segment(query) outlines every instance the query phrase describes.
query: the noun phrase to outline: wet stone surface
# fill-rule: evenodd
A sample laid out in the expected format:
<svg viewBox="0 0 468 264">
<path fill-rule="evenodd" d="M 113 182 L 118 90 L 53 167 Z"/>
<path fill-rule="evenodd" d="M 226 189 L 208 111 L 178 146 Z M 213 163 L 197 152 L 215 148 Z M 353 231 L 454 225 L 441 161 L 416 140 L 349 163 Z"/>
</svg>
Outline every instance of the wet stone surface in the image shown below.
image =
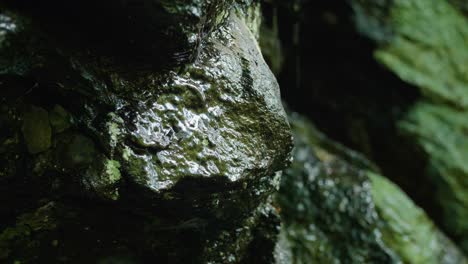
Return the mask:
<svg viewBox="0 0 468 264">
<path fill-rule="evenodd" d="M 35 16 L 3 8 L 0 17 L 0 96 L 3 104 L 0 113 L 0 152 L 5 153 L 0 161 L 3 166 L 0 172 L 0 203 L 9 209 L 1 210 L 0 245 L 5 252 L 0 259 L 25 262 L 46 261 L 72 262 L 101 260 L 104 264 L 116 257 L 135 263 L 157 260 L 184 263 L 188 260 L 203 263 L 235 263 L 241 261 L 251 248 L 255 230 L 268 229 L 274 234 L 276 224 L 264 228 L 265 219 L 277 224 L 277 217 L 268 204 L 269 198 L 278 187 L 280 172 L 289 162 L 292 142 L 288 123 L 280 100 L 278 84 L 261 56 L 255 37 L 242 17 L 246 8 L 231 13 L 208 35 L 194 63 L 166 70 L 143 69 L 120 63 L 119 58 L 109 54 L 80 49 L 34 24 Z M 44 218 L 54 222 L 53 226 L 39 224 Z M 28 229 L 29 221 L 38 222 L 38 228 Z M 89 247 L 94 247 L 99 254 L 89 254 Z M 26 225 L 16 219 L 25 219 Z"/>
</svg>

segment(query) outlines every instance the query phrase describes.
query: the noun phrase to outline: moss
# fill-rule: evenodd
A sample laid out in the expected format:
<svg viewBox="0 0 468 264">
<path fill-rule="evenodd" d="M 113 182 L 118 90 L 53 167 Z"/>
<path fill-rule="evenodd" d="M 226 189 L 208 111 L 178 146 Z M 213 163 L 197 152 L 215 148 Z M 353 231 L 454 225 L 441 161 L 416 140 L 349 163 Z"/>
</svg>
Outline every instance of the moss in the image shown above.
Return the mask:
<svg viewBox="0 0 468 264">
<path fill-rule="evenodd" d="M 449 2 L 464 13 L 467 18 L 468 16 L 468 2 L 467 2 L 463 0 L 449 0 Z"/>
<path fill-rule="evenodd" d="M 107 114 L 107 118 L 105 124 L 105 133 L 102 134 L 105 136 L 105 141 L 108 142 L 108 147 L 110 154 L 111 157 L 113 157 L 115 153 L 117 147 L 124 136 L 125 125 L 123 124 L 125 123 L 123 119 L 114 112 L 112 112 Z"/>
<path fill-rule="evenodd" d="M 426 172 L 430 180 L 436 183 L 437 188 L 435 192 L 437 199 L 444 211 L 444 217 L 445 227 L 458 238 L 461 239 L 461 243 L 466 245 L 468 242 L 468 185 L 466 184 L 468 177 L 468 156 L 466 152 L 468 148 L 468 139 L 466 135 L 468 128 L 466 117 L 468 113 L 456 110 L 446 106 L 423 102 L 417 104 L 407 116 L 400 124 L 400 128 L 405 135 L 415 140 L 421 147 L 428 156 L 429 162 Z"/>
<path fill-rule="evenodd" d="M 103 199 L 117 200 L 119 197 L 119 184 L 122 176 L 120 169 L 120 163 L 117 161 L 108 159 L 100 155 L 98 155 L 95 160 L 91 165 L 86 171 L 83 176 L 83 181 L 86 187 L 90 189 L 92 196 L 97 196 Z"/>
<path fill-rule="evenodd" d="M 395 185 L 377 173 L 378 169 L 370 164 L 359 154 L 329 140 L 302 117 L 292 113 L 290 118 L 296 141 L 293 164 L 284 174 L 279 196 L 279 203 L 284 225 L 282 237 L 288 242 L 280 252 L 293 258 L 286 263 L 308 263 L 312 262 L 325 263 L 344 262 L 351 263 L 467 263 L 462 253 L 432 222 L 422 210 L 417 206 Z"/>
<path fill-rule="evenodd" d="M 407 195 L 393 183 L 381 176 L 370 171 L 368 175 L 372 183 L 372 196 L 379 215 L 383 222 L 381 230 L 383 239 L 387 245 L 395 251 L 400 256 L 404 263 L 461 263 L 467 263 L 461 252 L 456 247 L 445 235 L 441 233 L 424 212 L 422 209 L 415 205 Z"/>
<path fill-rule="evenodd" d="M 23 117 L 23 123 L 22 130 L 23 134 L 28 150 L 32 154 L 36 154 L 44 151 L 48 149 L 51 145 L 51 140 L 52 132 L 51 127 L 49 123 L 49 116 L 48 112 L 44 109 L 36 106 L 31 106 L 24 112 Z"/>
<path fill-rule="evenodd" d="M 468 212 L 467 179 L 468 168 L 466 164 L 468 157 L 465 153 L 468 146 L 466 132 L 466 113 L 468 106 L 468 22 L 463 5 L 458 1 L 447 1 L 401 0 L 378 3 L 362 0 L 355 0 L 358 20 L 367 22 L 358 24 L 363 32 L 377 41 L 375 58 L 404 81 L 412 85 L 421 92 L 422 98 L 408 110 L 399 122 L 398 129 L 400 133 L 413 149 L 422 150 L 418 160 L 427 160 L 427 165 L 422 166 L 424 171 L 420 171 L 430 183 L 426 185 L 436 186 L 435 195 L 436 205 L 430 206 L 441 208 L 444 212 L 441 217 L 444 230 L 452 236 L 468 251 Z M 378 38 L 372 33 L 379 30 L 386 33 L 384 37 Z"/>
<path fill-rule="evenodd" d="M 404 0 L 398 0 L 386 4 L 387 10 L 383 12 L 358 16 L 364 16 L 367 21 L 379 21 L 361 26 L 361 30 L 372 37 L 372 32 L 386 28 L 389 33 L 385 38 L 376 40 L 381 44 L 375 53 L 376 59 L 394 72 L 403 80 L 418 87 L 424 95 L 434 101 L 448 103 L 457 107 L 467 109 L 468 105 L 468 45 L 468 20 L 460 11 L 446 1 Z M 355 1 L 371 7 L 370 1 Z M 375 31 L 370 25 L 380 24 Z M 379 7 L 378 10 L 383 11 L 385 8 Z"/>
<path fill-rule="evenodd" d="M 251 0 L 250 3 L 245 3 L 241 7 L 241 8 L 236 9 L 239 13 L 240 11 L 239 17 L 240 17 L 244 20 L 247 27 L 256 39 L 259 40 L 260 36 L 260 26 L 262 22 L 261 7 L 260 2 L 252 1 Z M 246 2 L 250 2 L 248 1 L 248 0 Z"/>
<path fill-rule="evenodd" d="M 106 164 L 106 168 L 105 172 L 110 182 L 114 183 L 121 179 L 121 174 L 119 168 L 120 168 L 120 164 L 118 161 L 112 160 L 108 160 Z"/>
<path fill-rule="evenodd" d="M 71 126 L 72 122 L 72 118 L 69 112 L 66 111 L 63 107 L 59 105 L 55 105 L 53 109 L 49 112 L 49 115 L 50 123 L 54 133 L 60 133 L 66 130 Z"/>
</svg>

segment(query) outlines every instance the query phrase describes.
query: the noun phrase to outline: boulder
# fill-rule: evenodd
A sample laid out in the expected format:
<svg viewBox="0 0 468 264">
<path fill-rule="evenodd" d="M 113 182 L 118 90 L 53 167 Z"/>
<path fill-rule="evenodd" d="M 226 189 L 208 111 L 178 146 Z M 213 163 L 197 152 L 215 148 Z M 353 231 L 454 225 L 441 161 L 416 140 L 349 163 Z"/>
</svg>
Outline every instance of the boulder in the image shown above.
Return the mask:
<svg viewBox="0 0 468 264">
<path fill-rule="evenodd" d="M 128 49 L 127 43 L 133 36 L 126 28 L 120 32 L 123 43 L 116 43 L 116 48 L 104 43 L 109 52 L 91 44 L 98 40 L 95 30 L 108 30 L 102 35 L 112 41 L 113 23 L 104 23 L 87 34 L 87 24 L 72 24 L 79 27 L 73 42 L 66 38 L 71 32 L 49 24 L 60 20 L 66 25 L 71 21 L 63 17 L 69 10 L 53 18 L 30 9 L 32 5 L 20 2 L 5 5 L 0 14 L 0 138 L 1 142 L 0 197 L 1 208 L 0 243 L 2 250 L 0 261 L 28 263 L 40 262 L 111 263 L 117 259 L 128 259 L 128 263 L 166 262 L 175 263 L 236 263 L 246 258 L 260 241 L 260 230 L 268 230 L 275 238 L 279 219 L 270 204 L 271 196 L 278 188 L 281 171 L 289 164 L 292 145 L 289 125 L 281 103 L 278 84 L 262 57 L 253 31 L 258 25 L 259 13 L 241 1 L 235 6 L 223 1 L 155 1 L 157 8 L 162 7 L 169 20 L 162 27 L 183 35 L 188 39 L 166 38 L 164 46 L 158 42 L 136 43 L 161 55 L 176 54 L 167 51 L 165 45 L 177 48 L 183 46 L 196 56 L 159 67 L 157 58 L 148 68 L 145 62 L 123 60 L 127 54 L 119 54 L 120 48 Z M 148 30 L 141 26 L 159 28 L 158 20 L 162 14 L 155 12 L 151 18 L 144 15 L 135 19 L 139 22 L 119 21 L 139 34 Z M 196 29 L 204 33 L 199 45 L 185 45 L 193 39 L 191 32 Z M 121 18 L 121 7 L 114 10 L 110 4 L 107 16 Z M 89 2 L 76 6 L 85 21 Z M 274 243 L 269 248 L 255 251 L 272 255 Z M 147 3 L 151 1 L 124 1 L 115 4 Z M 100 10 L 89 10 L 90 22 Z M 30 222 L 38 223 L 37 228 L 30 226 Z M 81 40 L 76 36 L 90 36 Z"/>
</svg>

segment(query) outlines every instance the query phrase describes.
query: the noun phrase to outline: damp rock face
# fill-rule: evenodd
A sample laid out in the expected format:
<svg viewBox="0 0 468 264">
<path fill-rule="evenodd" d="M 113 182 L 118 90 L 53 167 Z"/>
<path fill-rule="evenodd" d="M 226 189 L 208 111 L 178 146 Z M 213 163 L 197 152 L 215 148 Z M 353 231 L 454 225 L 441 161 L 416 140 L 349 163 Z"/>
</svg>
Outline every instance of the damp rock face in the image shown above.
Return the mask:
<svg viewBox="0 0 468 264">
<path fill-rule="evenodd" d="M 274 244 L 261 250 L 254 247 L 262 244 L 262 234 L 272 234 L 268 239 L 274 240 L 279 220 L 270 203 L 271 195 L 278 188 L 281 171 L 289 162 L 292 142 L 288 122 L 280 101 L 278 84 L 262 57 L 253 31 L 258 26 L 258 6 L 250 7 L 248 1 L 233 3 L 222 1 L 156 1 L 170 16 L 169 28 L 191 41 L 194 28 L 204 31 L 203 41 L 196 45 L 186 45 L 177 38 L 173 39 L 175 47 L 181 43 L 193 54 L 190 60 L 182 60 L 174 66 L 148 67 L 148 61 L 127 63 L 115 50 L 108 52 L 86 46 L 91 42 L 83 40 L 83 47 L 65 38 L 61 28 L 51 28 L 47 19 L 32 11 L 28 2 L 2 6 L 0 17 L 0 142 L 0 202 L 2 207 L 0 229 L 0 261 L 82 263 L 86 262 L 111 263 L 118 259 L 133 263 L 152 263 L 156 261 L 175 263 L 237 263 L 248 258 L 250 252 L 271 255 Z M 175 54 L 161 47 L 160 54 Z M 194 18 L 185 20 L 186 12 L 191 12 Z"/>
<path fill-rule="evenodd" d="M 466 263 L 466 259 L 454 244 L 436 228 L 423 211 L 412 202 L 399 188 L 377 173 L 376 167 L 360 155 L 328 139 L 321 133 L 306 119 L 294 113 L 289 116 L 295 140 L 294 160 L 292 166 L 284 171 L 280 191 L 277 198 L 277 206 L 283 220 L 280 237 L 276 250 L 277 263 L 308 263 L 312 262 L 323 263 Z"/>
</svg>

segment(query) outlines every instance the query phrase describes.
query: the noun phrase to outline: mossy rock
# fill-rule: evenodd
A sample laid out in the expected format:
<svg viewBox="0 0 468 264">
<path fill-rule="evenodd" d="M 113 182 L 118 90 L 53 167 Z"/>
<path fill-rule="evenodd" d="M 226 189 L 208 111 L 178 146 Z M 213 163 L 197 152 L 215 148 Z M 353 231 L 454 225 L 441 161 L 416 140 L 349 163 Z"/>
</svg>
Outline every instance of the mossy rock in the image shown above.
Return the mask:
<svg viewBox="0 0 468 264">
<path fill-rule="evenodd" d="M 428 161 L 420 173 L 425 176 L 429 185 L 435 186 L 435 203 L 430 206 L 440 208 L 444 213 L 440 216 L 434 216 L 441 219 L 443 229 L 451 235 L 467 252 L 468 248 L 467 239 L 468 202 L 466 194 L 467 170 L 466 143 L 468 139 L 465 132 L 466 114 L 468 103 L 468 22 L 466 15 L 466 6 L 459 1 L 435 1 L 413 0 L 409 1 L 390 1 L 379 3 L 372 3 L 372 1 L 354 1 L 358 27 L 362 32 L 376 41 L 375 59 L 404 81 L 420 91 L 422 96 L 419 101 L 410 107 L 397 124 L 400 136 L 421 153 L 416 159 Z M 378 37 L 377 32 L 386 32 Z"/>
<path fill-rule="evenodd" d="M 460 242 L 465 249 L 467 245 L 468 229 L 467 218 L 468 220 L 468 187 L 466 183 L 468 178 L 467 156 L 466 151 L 468 148 L 468 139 L 466 134 L 467 128 L 467 112 L 463 111 L 459 111 L 447 106 L 424 102 L 419 102 L 400 124 L 401 131 L 408 137 L 414 139 L 417 143 L 427 155 L 429 160 L 425 173 L 428 175 L 428 180 L 435 182 L 438 189 L 434 190 L 439 204 L 443 210 L 444 214 L 443 216 L 445 228 L 451 232 Z"/>
<path fill-rule="evenodd" d="M 289 119 L 294 133 L 295 142 L 294 159 L 291 167 L 284 172 L 278 199 L 278 206 L 283 222 L 280 245 L 277 251 L 278 256 L 284 255 L 289 256 L 283 263 L 397 263 L 398 257 L 394 255 L 388 246 L 383 243 L 378 225 L 379 221 L 372 198 L 370 183 L 366 176 L 366 171 L 372 168 L 371 164 L 357 154 L 329 140 L 322 134 L 306 119 L 296 114 L 291 114 Z"/>
<path fill-rule="evenodd" d="M 372 196 L 378 213 L 383 222 L 381 226 L 382 237 L 386 244 L 400 256 L 404 263 L 467 263 L 467 261 L 461 252 L 457 248 L 434 224 L 428 217 L 423 210 L 413 203 L 409 197 L 397 186 L 382 176 L 369 171 L 368 175 L 372 184 Z"/>
<path fill-rule="evenodd" d="M 279 263 L 417 263 L 466 263 L 466 259 L 461 252 L 434 224 L 427 216 L 402 190 L 378 173 L 378 169 L 359 154 L 330 140 L 316 129 L 308 120 L 296 114 L 291 114 L 290 119 L 296 143 L 293 165 L 284 174 L 278 200 L 278 209 L 281 213 L 283 225 L 276 253 Z"/>
</svg>

